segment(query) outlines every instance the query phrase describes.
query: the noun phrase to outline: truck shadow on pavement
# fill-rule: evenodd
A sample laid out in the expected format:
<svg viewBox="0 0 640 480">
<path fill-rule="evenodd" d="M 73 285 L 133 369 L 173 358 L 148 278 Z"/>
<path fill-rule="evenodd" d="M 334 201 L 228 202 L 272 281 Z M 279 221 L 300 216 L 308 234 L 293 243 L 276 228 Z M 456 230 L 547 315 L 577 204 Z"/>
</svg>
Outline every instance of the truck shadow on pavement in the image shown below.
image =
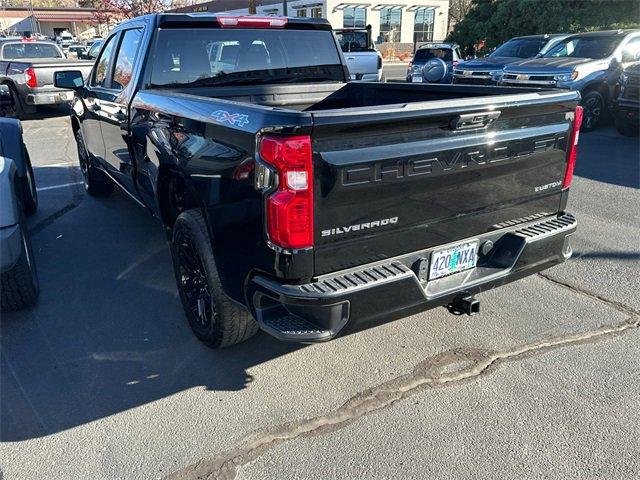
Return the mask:
<svg viewBox="0 0 640 480">
<path fill-rule="evenodd" d="M 137 207 L 120 192 L 110 198 L 98 200 L 84 196 L 79 205 L 36 234 L 33 241 L 41 286 L 40 302 L 31 310 L 4 314 L 2 320 L 0 383 L 2 395 L 0 418 L 0 441 L 19 441 L 43 436 L 88 423 L 198 386 L 214 391 L 239 391 L 251 385 L 250 368 L 304 346 L 279 342 L 262 333 L 240 345 L 222 350 L 212 350 L 202 345 L 193 335 L 185 319 L 175 286 L 169 249 L 160 226 L 148 213 Z M 41 203 L 48 200 L 43 193 Z"/>
<path fill-rule="evenodd" d="M 621 136 L 611 127 L 603 127 L 593 132 L 581 134 L 579 142 L 578 155 L 575 170 L 576 175 L 593 180 L 626 187 L 640 188 L 640 143 L 637 138 Z M 581 151 L 588 152 L 590 154 L 581 154 Z"/>
</svg>

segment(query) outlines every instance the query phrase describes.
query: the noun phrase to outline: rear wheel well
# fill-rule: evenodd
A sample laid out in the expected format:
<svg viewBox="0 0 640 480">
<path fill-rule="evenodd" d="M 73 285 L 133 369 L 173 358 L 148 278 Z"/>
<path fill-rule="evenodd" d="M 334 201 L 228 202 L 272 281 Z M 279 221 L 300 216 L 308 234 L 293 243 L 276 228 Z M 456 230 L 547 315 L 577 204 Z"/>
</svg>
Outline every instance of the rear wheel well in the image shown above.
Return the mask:
<svg viewBox="0 0 640 480">
<path fill-rule="evenodd" d="M 595 84 L 588 85 L 583 91 L 581 95 L 583 97 L 590 93 L 594 91 L 598 92 L 603 97 L 605 109 L 608 101 L 608 91 L 606 85 L 603 83 L 593 83 Z"/>
<path fill-rule="evenodd" d="M 166 232 L 170 235 L 176 220 L 182 211 L 200 207 L 198 203 L 195 195 L 191 190 L 182 176 L 173 171 L 166 171 L 159 174 L 157 191 L 159 210 L 161 219 Z"/>
</svg>

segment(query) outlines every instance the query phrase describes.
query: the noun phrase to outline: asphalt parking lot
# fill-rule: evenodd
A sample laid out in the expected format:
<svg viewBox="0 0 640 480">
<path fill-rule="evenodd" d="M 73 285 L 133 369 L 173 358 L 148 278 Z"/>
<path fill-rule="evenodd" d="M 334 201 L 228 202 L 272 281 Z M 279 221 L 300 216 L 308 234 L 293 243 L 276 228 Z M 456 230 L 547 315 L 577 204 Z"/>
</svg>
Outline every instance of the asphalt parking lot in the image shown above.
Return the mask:
<svg viewBox="0 0 640 480">
<path fill-rule="evenodd" d="M 638 478 L 640 469 L 640 241 L 640 181 L 638 140 L 620 136 L 609 126 L 581 136 L 579 158 L 569 208 L 579 220 L 572 260 L 549 271 L 480 295 L 482 315 L 456 318 L 440 308 L 324 344 L 307 346 L 281 343 L 264 334 L 228 350 L 212 351 L 196 341 L 185 321 L 174 284 L 169 252 L 161 227 L 120 191 L 105 200 L 85 196 L 67 117 L 52 115 L 24 122 L 26 140 L 33 159 L 42 207 L 30 222 L 41 285 L 40 303 L 32 310 L 2 315 L 0 465 L 5 479 L 86 478 L 283 478 Z"/>
</svg>

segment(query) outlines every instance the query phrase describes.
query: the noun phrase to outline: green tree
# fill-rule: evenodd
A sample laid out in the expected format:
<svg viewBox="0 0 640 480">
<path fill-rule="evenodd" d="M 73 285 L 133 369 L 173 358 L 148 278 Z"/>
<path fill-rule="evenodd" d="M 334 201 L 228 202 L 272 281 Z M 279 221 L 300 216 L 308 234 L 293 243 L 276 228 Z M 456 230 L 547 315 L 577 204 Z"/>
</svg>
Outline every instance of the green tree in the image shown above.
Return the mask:
<svg viewBox="0 0 640 480">
<path fill-rule="evenodd" d="M 640 23 L 640 2 L 636 0 L 472 0 L 472 5 L 464 18 L 454 26 L 448 40 L 459 43 L 466 54 L 479 53 L 486 53 L 510 38 L 516 36 L 546 33 L 574 33 L 583 31 L 639 27 Z"/>
</svg>

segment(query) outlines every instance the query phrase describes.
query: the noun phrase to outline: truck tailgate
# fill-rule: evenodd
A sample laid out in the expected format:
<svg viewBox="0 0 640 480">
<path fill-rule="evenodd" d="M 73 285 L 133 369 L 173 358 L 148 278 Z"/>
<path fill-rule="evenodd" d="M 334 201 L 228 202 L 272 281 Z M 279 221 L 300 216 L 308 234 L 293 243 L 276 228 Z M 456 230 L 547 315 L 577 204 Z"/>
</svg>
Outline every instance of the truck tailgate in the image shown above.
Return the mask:
<svg viewBox="0 0 640 480">
<path fill-rule="evenodd" d="M 38 84 L 38 88 L 48 87 L 50 88 L 54 88 L 54 74 L 56 71 L 71 70 L 78 70 L 82 72 L 83 78 L 87 79 L 93 66 L 93 62 L 78 60 L 64 60 L 52 59 L 54 60 L 42 61 L 32 61 L 32 66 L 35 71 Z"/>
<path fill-rule="evenodd" d="M 563 180 L 567 163 L 566 152 L 578 95 L 574 92 L 555 91 L 468 98 L 366 108 L 314 112 L 313 148 L 315 185 L 315 274 L 318 275 L 451 242 L 499 228 L 501 224 L 555 213 L 561 209 Z"/>
</svg>

